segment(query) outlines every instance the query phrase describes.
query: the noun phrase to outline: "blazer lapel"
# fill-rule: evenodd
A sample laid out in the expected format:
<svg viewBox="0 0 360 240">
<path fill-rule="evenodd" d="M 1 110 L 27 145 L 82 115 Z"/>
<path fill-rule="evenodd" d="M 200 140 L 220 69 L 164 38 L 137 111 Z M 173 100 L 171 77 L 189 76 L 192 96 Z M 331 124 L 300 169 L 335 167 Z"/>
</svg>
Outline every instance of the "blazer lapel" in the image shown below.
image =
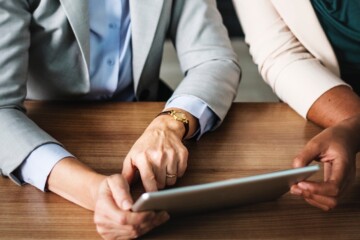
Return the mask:
<svg viewBox="0 0 360 240">
<path fill-rule="evenodd" d="M 154 40 L 155 35 L 162 10 L 164 2 L 164 0 L 150 0 L 146 1 L 140 0 L 129 0 L 130 4 L 130 10 L 132 30 L 132 40 L 133 62 L 133 74 L 135 90 L 137 88 L 140 78 L 143 69 L 151 47 Z"/>
<path fill-rule="evenodd" d="M 294 1 L 284 0 L 272 0 L 274 6 L 294 34 L 305 47 L 328 68 L 334 73 L 339 76 L 340 75 L 340 71 L 336 56 L 329 41 L 320 24 L 317 17 L 315 12 L 309 0 L 298 0 Z"/>
<path fill-rule="evenodd" d="M 88 1 L 86 0 L 77 1 L 71 0 L 59 0 L 63 8 L 76 37 L 85 62 L 86 64 L 87 72 L 89 72 L 90 54 L 90 40 L 88 8 Z"/>
</svg>

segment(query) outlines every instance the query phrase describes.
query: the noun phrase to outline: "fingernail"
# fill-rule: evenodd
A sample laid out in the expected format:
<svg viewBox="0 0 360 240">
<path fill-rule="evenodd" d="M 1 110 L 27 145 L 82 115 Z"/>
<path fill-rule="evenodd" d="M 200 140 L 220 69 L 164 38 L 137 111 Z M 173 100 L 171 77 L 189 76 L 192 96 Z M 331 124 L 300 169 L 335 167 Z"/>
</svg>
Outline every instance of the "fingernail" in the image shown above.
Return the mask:
<svg viewBox="0 0 360 240">
<path fill-rule="evenodd" d="M 291 188 L 291 192 L 290 190 L 291 194 L 297 195 L 301 195 L 302 193 L 302 191 L 300 189 L 296 188 Z"/>
<path fill-rule="evenodd" d="M 123 210 L 130 210 L 132 206 L 132 204 L 129 200 L 125 200 L 122 202 L 122 206 Z"/>
<path fill-rule="evenodd" d="M 307 183 L 301 182 L 297 184 L 299 187 L 305 190 L 308 190 L 309 186 Z"/>
<path fill-rule="evenodd" d="M 293 166 L 294 168 L 298 168 L 302 166 L 302 162 L 300 158 L 295 158 L 293 162 Z"/>
</svg>

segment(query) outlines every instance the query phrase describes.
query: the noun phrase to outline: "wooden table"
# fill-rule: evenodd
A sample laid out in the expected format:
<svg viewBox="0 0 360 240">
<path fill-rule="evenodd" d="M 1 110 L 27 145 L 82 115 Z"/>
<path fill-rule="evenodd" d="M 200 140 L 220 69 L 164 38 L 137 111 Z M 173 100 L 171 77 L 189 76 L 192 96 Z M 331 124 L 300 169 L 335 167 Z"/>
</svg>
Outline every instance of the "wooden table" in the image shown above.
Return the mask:
<svg viewBox="0 0 360 240">
<path fill-rule="evenodd" d="M 177 186 L 184 186 L 262 173 L 289 168 L 293 158 L 310 138 L 320 131 L 318 127 L 302 119 L 285 104 L 277 103 L 235 103 L 231 109 L 226 120 L 217 131 L 204 135 L 200 142 L 191 141 L 187 143 L 190 153 L 188 169 L 185 176 L 179 180 Z M 308 205 L 300 199 L 288 194 L 277 201 L 258 204 L 180 218 L 173 217 L 168 223 L 144 236 L 144 239 L 325 239 L 360 239 L 360 176 L 358 167 L 355 185 L 344 198 L 341 205 L 333 211 L 325 213 Z M 155 115 L 162 109 L 163 103 L 96 103 L 88 104 L 27 102 L 29 116 L 38 124 L 65 145 L 68 150 L 92 167 L 105 174 L 120 172 L 122 161 L 132 145 Z M 30 186 L 18 187 L 8 179 L 0 178 L 0 239 L 99 239 L 92 220 L 92 213 L 51 193 L 45 194 Z M 135 186 L 134 197 L 140 194 L 140 184 Z M 314 180 L 322 177 L 322 172 L 314 176 Z"/>
</svg>

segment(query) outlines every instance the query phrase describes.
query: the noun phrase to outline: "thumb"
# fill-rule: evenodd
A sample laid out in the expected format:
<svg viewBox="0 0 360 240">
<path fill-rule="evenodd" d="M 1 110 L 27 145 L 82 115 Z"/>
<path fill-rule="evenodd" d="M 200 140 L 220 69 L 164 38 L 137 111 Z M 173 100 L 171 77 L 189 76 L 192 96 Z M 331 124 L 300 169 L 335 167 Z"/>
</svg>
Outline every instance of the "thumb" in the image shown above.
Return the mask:
<svg viewBox="0 0 360 240">
<path fill-rule="evenodd" d="M 314 144 L 310 142 L 304 148 L 295 158 L 293 161 L 293 167 L 296 168 L 302 167 L 306 166 L 314 160 L 318 159 L 321 153 L 321 151 L 318 144 Z"/>
<path fill-rule="evenodd" d="M 120 209 L 125 210 L 130 210 L 132 206 L 133 202 L 130 192 L 129 186 L 127 182 L 123 177 L 122 175 L 118 174 L 109 177 L 108 184 L 114 200 L 116 204 Z"/>
</svg>

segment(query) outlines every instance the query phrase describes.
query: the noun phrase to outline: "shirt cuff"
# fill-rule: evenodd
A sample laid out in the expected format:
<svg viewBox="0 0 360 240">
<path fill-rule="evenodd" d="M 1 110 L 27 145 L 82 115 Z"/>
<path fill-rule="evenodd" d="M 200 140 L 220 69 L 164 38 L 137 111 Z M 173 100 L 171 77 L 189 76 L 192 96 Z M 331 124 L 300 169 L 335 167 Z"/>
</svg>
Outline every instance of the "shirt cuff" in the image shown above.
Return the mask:
<svg viewBox="0 0 360 240">
<path fill-rule="evenodd" d="M 16 172 L 18 177 L 21 182 L 30 184 L 42 191 L 46 191 L 46 185 L 48 177 L 54 166 L 61 160 L 66 157 L 73 157 L 73 155 L 71 154 L 58 144 L 51 143 L 45 144 L 39 147 L 32 152 L 19 167 Z"/>
<path fill-rule="evenodd" d="M 215 123 L 218 119 L 214 112 L 212 111 L 204 101 L 197 97 L 190 95 L 183 95 L 170 99 L 166 104 L 165 108 L 177 108 L 182 109 L 188 112 L 198 119 L 200 127 L 196 133 L 192 137 L 198 134 L 197 139 L 198 141 L 201 136 L 205 133 L 209 131 L 214 127 Z"/>
</svg>

